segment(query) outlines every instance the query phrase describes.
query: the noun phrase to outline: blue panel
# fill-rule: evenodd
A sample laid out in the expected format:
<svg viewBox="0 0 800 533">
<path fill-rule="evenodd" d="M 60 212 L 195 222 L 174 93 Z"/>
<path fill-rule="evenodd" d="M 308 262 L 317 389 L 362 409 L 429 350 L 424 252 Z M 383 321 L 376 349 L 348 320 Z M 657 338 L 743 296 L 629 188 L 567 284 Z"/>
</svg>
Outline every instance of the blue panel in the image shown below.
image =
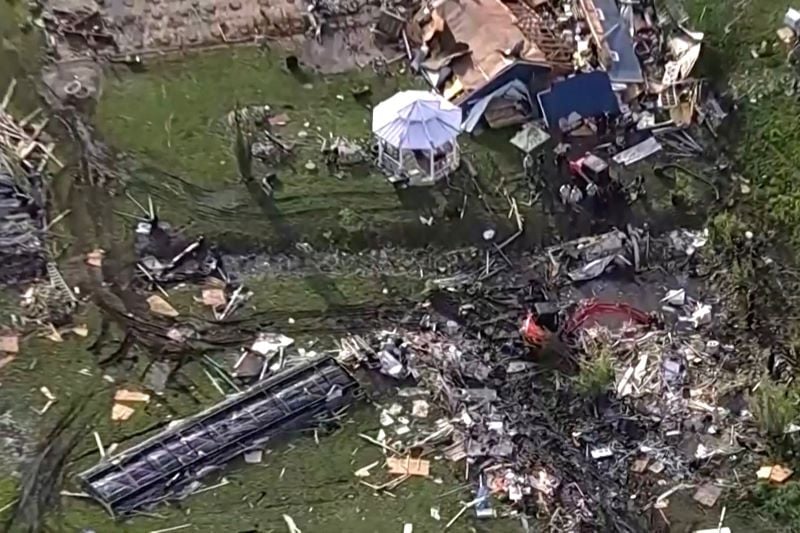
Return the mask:
<svg viewBox="0 0 800 533">
<path fill-rule="evenodd" d="M 569 116 L 573 111 L 584 117 L 597 117 L 606 113 L 610 115 L 618 115 L 620 111 L 616 96 L 611 87 L 608 73 L 601 71 L 596 71 L 590 73 L 580 74 L 553 84 L 550 90 L 539 93 L 539 101 L 546 120 L 549 127 L 556 127 L 560 119 Z"/>
<path fill-rule="evenodd" d="M 517 79 L 529 86 L 534 77 L 539 76 L 546 76 L 551 70 L 545 66 L 521 62 L 517 62 L 508 66 L 485 84 L 468 95 L 459 105 L 464 111 L 466 115 L 471 107 L 478 101 L 484 97 L 499 89 L 511 81 Z"/>
</svg>

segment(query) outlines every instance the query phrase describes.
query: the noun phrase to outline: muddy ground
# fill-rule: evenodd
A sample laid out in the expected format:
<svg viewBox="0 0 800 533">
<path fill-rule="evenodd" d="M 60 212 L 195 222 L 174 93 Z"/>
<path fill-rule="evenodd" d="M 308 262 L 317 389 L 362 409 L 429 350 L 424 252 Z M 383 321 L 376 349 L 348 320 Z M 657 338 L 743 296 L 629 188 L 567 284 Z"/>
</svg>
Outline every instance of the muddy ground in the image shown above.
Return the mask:
<svg viewBox="0 0 800 533">
<path fill-rule="evenodd" d="M 95 296 L 80 307 L 74 323 L 87 324 L 89 336 L 66 335 L 60 344 L 34 335 L 23 340 L 20 356 L 0 372 L 0 439 L 0 509 L 16 497 L 22 467 L 73 399 L 92 393 L 87 409 L 105 443 L 128 443 L 153 424 L 190 414 L 221 399 L 195 359 L 202 353 L 187 355 L 181 377 L 158 399 L 120 425 L 108 420 L 112 393 L 121 384 L 140 385 L 152 358 L 164 356 L 151 346 L 135 346 L 124 359 L 113 358 L 124 337 L 123 326 L 108 310 L 141 306 L 141 298 L 125 290 L 107 291 L 84 263 L 84 254 L 100 246 L 108 253 L 102 276 L 116 280 L 129 278 L 133 258 L 131 214 L 137 209 L 124 192 L 144 202 L 149 195 L 165 219 L 192 234 L 202 234 L 233 256 L 230 263 L 255 295 L 241 315 L 254 327 L 280 331 L 320 350 L 331 348 L 334 337 L 370 324 L 377 315 L 390 324 L 393 311 L 421 298 L 426 279 L 447 273 L 448 254 L 471 245 L 482 246 L 481 233 L 491 227 L 504 236 L 514 232 L 505 192 L 524 206 L 525 232 L 515 245 L 519 251 L 620 225 L 648 223 L 654 233 L 675 227 L 701 227 L 725 216 L 745 217 L 760 210 L 774 227 L 791 221 L 796 175 L 798 151 L 784 148 L 794 146 L 798 102 L 774 79 L 787 73 L 778 52 L 754 60 L 748 49 L 773 38 L 783 3 L 771 1 L 687 5 L 697 28 L 708 31 L 711 73 L 719 58 L 728 58 L 735 85 L 750 96 L 741 112 L 739 135 L 732 141 L 732 154 L 747 154 L 740 164 L 750 188 L 724 180 L 703 162 L 692 163 L 712 179 L 722 199 L 707 184 L 680 174 L 676 179 L 654 173 L 651 159 L 633 172 L 644 177 L 647 195 L 627 208 L 595 216 L 567 211 L 554 199 L 558 184 L 543 182 L 531 186 L 521 173 L 521 157 L 502 134 L 487 133 L 465 143 L 479 178 L 460 177 L 449 185 L 423 191 L 397 191 L 365 164 L 340 174 L 329 170 L 321 159 L 317 134 L 367 139 L 370 104 L 415 81 L 402 74 L 379 78 L 368 68 L 338 76 L 292 75 L 284 70 L 281 50 L 248 47 L 193 54 L 170 60 L 148 61 L 143 73 L 116 66 L 107 69 L 103 94 L 91 116 L 98 135 L 114 152 L 118 177 L 90 184 L 75 169 L 53 176 L 51 213 L 70 212 L 53 230 L 61 268 L 68 281 Z M 274 448 L 261 465 L 235 465 L 223 474 L 231 484 L 193 497 L 179 505 L 158 507 L 156 516 L 139 516 L 115 525 L 95 503 L 65 496 L 46 520 L 53 531 L 149 531 L 190 523 L 186 531 L 284 531 L 283 513 L 291 515 L 303 531 L 400 531 L 410 521 L 418 532 L 439 531 L 443 524 L 430 518 L 430 506 L 440 505 L 443 518 L 452 516 L 469 492 L 437 498 L 459 484 L 464 474 L 436 461 L 432 480 L 413 480 L 396 489 L 396 498 L 378 495 L 354 481 L 353 471 L 381 456 L 356 436 L 359 432 L 375 433 L 379 426 L 374 407 L 361 403 L 338 433 L 315 440 L 309 435 Z M 293 166 L 281 167 L 274 211 L 266 211 L 239 179 L 223 117 L 237 104 L 267 104 L 289 116 L 279 135 L 297 142 Z M 0 5 L 3 45 L 0 55 L 0 87 L 13 75 L 32 89 L 37 78 L 37 33 L 20 33 L 18 24 L 27 19 L 24 6 Z M 688 498 L 672 501 L 668 513 L 675 532 L 716 525 L 719 509 L 703 512 Z M 733 531 L 793 531 L 743 503 L 729 503 L 727 524 Z M 210 318 L 207 310 L 193 301 L 197 288 L 171 290 L 173 304 L 184 314 Z M 458 524 L 458 531 L 521 531 L 517 520 L 477 521 L 471 517 Z M 87 432 L 74 455 L 84 457 L 66 468 L 69 475 L 97 461 L 93 437 Z M 44 403 L 39 387 L 47 386 L 59 400 L 43 417 L 32 411 Z M 34 90 L 20 91 L 14 103 L 22 113 L 38 105 Z M 6 314 L 18 311 L 19 292 L 7 289 L 0 300 Z M 356 99 L 351 92 L 367 84 L 372 89 L 367 99 Z M 733 7 L 743 13 L 729 28 Z M 341 250 L 357 258 L 334 260 Z M 422 225 L 420 217 L 434 217 L 433 226 Z M 78 157 L 65 143 L 65 157 Z M 209 352 L 216 357 L 232 357 L 224 351 Z M 78 490 L 69 477 L 65 489 Z M 730 231 L 744 231 L 737 222 Z"/>
</svg>

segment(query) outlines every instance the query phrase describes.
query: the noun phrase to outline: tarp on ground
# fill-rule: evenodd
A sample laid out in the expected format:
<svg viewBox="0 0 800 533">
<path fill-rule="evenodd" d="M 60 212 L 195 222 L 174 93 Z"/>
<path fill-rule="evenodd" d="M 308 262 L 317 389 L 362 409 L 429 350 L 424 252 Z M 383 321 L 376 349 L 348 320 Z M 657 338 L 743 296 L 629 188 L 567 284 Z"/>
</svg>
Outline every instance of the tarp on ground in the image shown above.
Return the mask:
<svg viewBox="0 0 800 533">
<path fill-rule="evenodd" d="M 507 97 L 513 100 L 525 101 L 532 109 L 533 106 L 528 89 L 525 83 L 517 79 L 513 79 L 505 85 L 497 89 L 476 102 L 470 109 L 468 114 L 462 126 L 463 130 L 468 133 L 472 133 L 480 121 L 489 105 L 495 98 L 500 98 Z"/>
<path fill-rule="evenodd" d="M 608 73 L 601 71 L 596 71 L 589 73 L 576 75 L 567 79 L 553 84 L 550 89 L 539 93 L 538 100 L 548 127 L 557 127 L 560 119 L 565 118 L 574 112 L 585 118 L 602 116 L 604 113 L 612 116 L 620 114 L 619 103 L 611 85 Z"/>
</svg>

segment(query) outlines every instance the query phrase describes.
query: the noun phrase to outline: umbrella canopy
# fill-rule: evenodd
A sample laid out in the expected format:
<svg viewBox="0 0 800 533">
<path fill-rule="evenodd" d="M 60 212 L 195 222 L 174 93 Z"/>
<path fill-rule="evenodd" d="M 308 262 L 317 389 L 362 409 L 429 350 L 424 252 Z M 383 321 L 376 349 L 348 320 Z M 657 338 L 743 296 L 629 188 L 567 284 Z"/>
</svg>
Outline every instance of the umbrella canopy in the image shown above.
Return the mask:
<svg viewBox="0 0 800 533">
<path fill-rule="evenodd" d="M 375 135 L 395 148 L 411 150 L 430 150 L 438 148 L 455 139 L 460 132 L 461 116 L 461 109 L 438 95 L 426 91 L 410 90 L 399 92 L 377 105 L 373 111 L 372 130 Z"/>
</svg>

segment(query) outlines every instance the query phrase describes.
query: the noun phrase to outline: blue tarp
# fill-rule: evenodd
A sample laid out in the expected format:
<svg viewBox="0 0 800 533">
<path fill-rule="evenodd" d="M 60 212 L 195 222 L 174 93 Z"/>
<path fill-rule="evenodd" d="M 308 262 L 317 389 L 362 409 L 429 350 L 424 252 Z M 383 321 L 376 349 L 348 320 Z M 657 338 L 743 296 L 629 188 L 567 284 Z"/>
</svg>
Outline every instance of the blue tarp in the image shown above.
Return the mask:
<svg viewBox="0 0 800 533">
<path fill-rule="evenodd" d="M 594 0 L 594 4 L 598 12 L 603 13 L 599 16 L 603 27 L 605 42 L 613 53 L 612 61 L 608 69 L 610 79 L 616 83 L 642 83 L 644 79 L 639 60 L 635 53 L 629 24 L 626 18 L 621 15 L 615 0 Z"/>
<path fill-rule="evenodd" d="M 548 127 L 557 127 L 560 119 L 568 117 L 571 113 L 576 112 L 582 117 L 596 117 L 605 114 L 616 115 L 620 112 L 617 98 L 612 89 L 608 73 L 601 71 L 597 71 L 589 73 L 576 75 L 567 79 L 553 84 L 550 89 L 539 93 L 538 98 Z"/>
</svg>

